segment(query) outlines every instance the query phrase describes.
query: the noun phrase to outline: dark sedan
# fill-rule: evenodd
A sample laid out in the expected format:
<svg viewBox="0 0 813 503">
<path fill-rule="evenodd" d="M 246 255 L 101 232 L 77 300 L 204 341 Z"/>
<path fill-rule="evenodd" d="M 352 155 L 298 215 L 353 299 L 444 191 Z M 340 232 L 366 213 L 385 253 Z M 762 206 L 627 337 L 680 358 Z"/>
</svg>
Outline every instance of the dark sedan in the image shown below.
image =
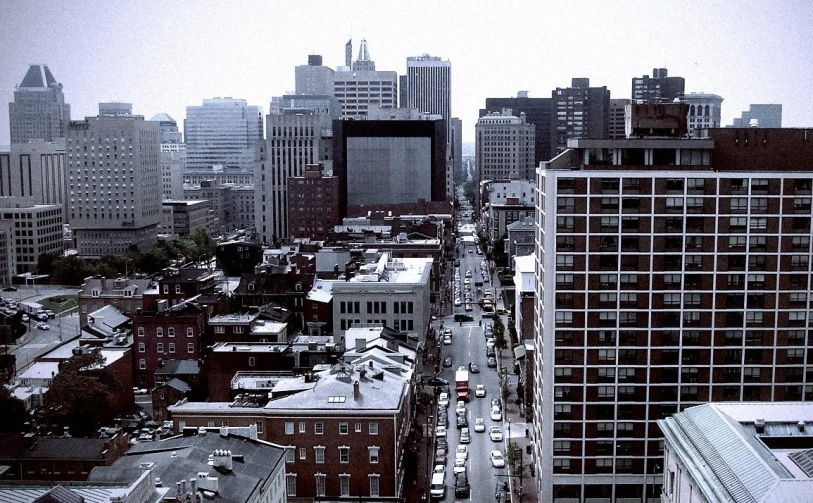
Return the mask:
<svg viewBox="0 0 813 503">
<path fill-rule="evenodd" d="M 443 361 L 443 367 L 452 367 L 452 358 L 450 357 L 445 357 Z"/>
<path fill-rule="evenodd" d="M 493 357 L 489 357 L 487 362 L 487 366 L 490 368 L 495 368 L 497 367 L 497 363 L 495 358 Z"/>
</svg>

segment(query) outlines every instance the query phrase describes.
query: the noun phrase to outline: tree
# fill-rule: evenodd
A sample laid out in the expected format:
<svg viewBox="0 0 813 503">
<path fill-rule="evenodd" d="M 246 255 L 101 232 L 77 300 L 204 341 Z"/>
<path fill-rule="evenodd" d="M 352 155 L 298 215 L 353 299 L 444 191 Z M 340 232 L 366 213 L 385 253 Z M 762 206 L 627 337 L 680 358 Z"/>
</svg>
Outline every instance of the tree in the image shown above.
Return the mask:
<svg viewBox="0 0 813 503">
<path fill-rule="evenodd" d="M 53 284 L 76 285 L 81 285 L 85 278 L 92 275 L 93 271 L 85 261 L 75 256 L 61 257 L 54 261 L 54 268 L 52 278 Z"/>
<path fill-rule="evenodd" d="M 93 435 L 101 425 L 108 424 L 113 421 L 115 404 L 114 391 L 122 385 L 104 365 L 105 359 L 98 353 L 75 356 L 63 364 L 44 398 L 42 413 L 44 424 L 53 425 L 60 429 L 67 426 L 73 436 L 84 437 Z"/>
<path fill-rule="evenodd" d="M 514 442 L 510 442 L 506 450 L 506 457 L 509 467 L 509 473 L 513 476 L 521 476 L 525 466 L 522 465 L 522 457 L 521 448 Z"/>
<path fill-rule="evenodd" d="M 3 412 L 0 415 L 0 433 L 17 433 L 26 430 L 26 423 L 30 423 L 31 419 L 29 412 L 26 409 L 24 402 L 12 396 L 6 387 L 0 385 L 0 408 Z"/>
</svg>

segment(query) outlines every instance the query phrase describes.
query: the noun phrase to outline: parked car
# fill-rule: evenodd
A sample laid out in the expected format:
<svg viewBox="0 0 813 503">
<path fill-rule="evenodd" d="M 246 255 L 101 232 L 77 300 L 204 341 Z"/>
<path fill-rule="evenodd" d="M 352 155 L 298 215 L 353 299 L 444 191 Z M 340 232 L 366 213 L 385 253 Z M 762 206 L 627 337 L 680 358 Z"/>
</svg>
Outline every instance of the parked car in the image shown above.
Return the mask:
<svg viewBox="0 0 813 503">
<path fill-rule="evenodd" d="M 490 453 L 490 459 L 493 467 L 498 468 L 503 468 L 505 465 L 505 460 L 503 455 L 500 450 L 492 450 Z"/>
<path fill-rule="evenodd" d="M 436 447 L 444 449 L 445 453 L 448 448 L 448 442 L 446 438 L 437 438 L 436 441 Z"/>
<path fill-rule="evenodd" d="M 469 428 L 463 428 L 460 432 L 460 443 L 461 443 L 465 444 L 470 443 L 471 438 L 470 437 L 470 432 Z"/>
<path fill-rule="evenodd" d="M 443 338 L 443 344 L 446 345 L 451 345 L 452 343 L 452 339 L 449 335 L 445 335 Z"/>
<path fill-rule="evenodd" d="M 467 427 L 468 427 L 468 420 L 466 416 L 462 414 L 457 416 L 456 425 L 457 425 L 457 429 L 461 429 Z"/>
<path fill-rule="evenodd" d="M 440 473 L 445 475 L 446 471 L 446 466 L 444 465 L 439 465 L 435 465 L 435 466 L 433 470 L 433 473 Z"/>
<path fill-rule="evenodd" d="M 19 290 L 15 287 L 11 286 L 7 286 L 2 289 L 2 290 L 6 292 L 13 292 Z"/>
<path fill-rule="evenodd" d="M 428 385 L 433 386 L 437 386 L 448 385 L 449 381 L 440 377 L 435 376 L 431 378 L 427 381 Z"/>
<path fill-rule="evenodd" d="M 464 401 L 459 399 L 456 403 L 455 413 L 460 414 L 465 414 L 466 412 L 466 406 Z"/>
<path fill-rule="evenodd" d="M 40 323 L 37 323 L 36 327 L 41 330 L 49 330 L 50 328 L 50 326 L 46 323 L 42 322 L 38 322 Z"/>
<path fill-rule="evenodd" d="M 490 368 L 495 368 L 497 367 L 497 363 L 495 357 L 492 356 L 488 358 L 487 362 L 487 366 Z"/>
<path fill-rule="evenodd" d="M 448 407 L 449 403 L 449 395 L 446 393 L 440 393 L 438 400 L 438 406 Z"/>
<path fill-rule="evenodd" d="M 445 427 L 441 426 L 437 426 L 435 432 L 435 436 L 438 438 L 445 438 L 447 433 L 447 431 Z"/>
<path fill-rule="evenodd" d="M 502 421 L 502 414 L 501 409 L 494 407 L 492 407 L 490 414 L 492 420 L 495 421 Z"/>
<path fill-rule="evenodd" d="M 491 440 L 494 441 L 502 441 L 503 439 L 503 434 L 500 427 L 498 426 L 490 426 L 489 429 L 489 435 Z"/>
<path fill-rule="evenodd" d="M 467 474 L 465 471 L 460 473 L 455 476 L 455 498 L 470 498 L 470 487 L 467 476 Z"/>
<path fill-rule="evenodd" d="M 458 445 L 455 452 L 455 458 L 461 458 L 465 460 L 467 460 L 468 456 L 468 449 L 466 445 Z"/>
<path fill-rule="evenodd" d="M 443 367 L 447 367 L 447 368 L 452 366 L 452 358 L 450 357 L 445 357 L 443 361 Z"/>
<path fill-rule="evenodd" d="M 25 314 L 23 314 L 21 318 L 21 321 L 24 322 L 29 322 L 30 320 L 29 316 Z"/>
<path fill-rule="evenodd" d="M 454 474 L 456 474 L 461 473 L 466 471 L 466 460 L 461 458 L 456 458 L 455 461 L 453 469 Z"/>
</svg>

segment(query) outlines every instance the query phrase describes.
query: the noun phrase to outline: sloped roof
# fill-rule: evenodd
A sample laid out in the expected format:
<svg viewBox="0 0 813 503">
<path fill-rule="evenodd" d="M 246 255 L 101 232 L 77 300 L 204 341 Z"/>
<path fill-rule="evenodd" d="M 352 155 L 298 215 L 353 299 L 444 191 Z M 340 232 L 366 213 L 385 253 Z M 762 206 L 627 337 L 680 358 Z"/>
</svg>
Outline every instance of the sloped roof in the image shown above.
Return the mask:
<svg viewBox="0 0 813 503">
<path fill-rule="evenodd" d="M 47 66 L 45 65 L 31 64 L 19 87 L 30 88 L 45 88 L 57 83 Z"/>
<path fill-rule="evenodd" d="M 39 437 L 33 447 L 24 456 L 25 459 L 73 459 L 77 460 L 96 459 L 102 459 L 102 453 L 106 450 L 106 445 L 109 439 L 91 438 L 65 438 Z"/>
<path fill-rule="evenodd" d="M 33 501 L 36 503 L 84 503 L 85 499 L 80 495 L 65 487 L 58 485 Z"/>
</svg>

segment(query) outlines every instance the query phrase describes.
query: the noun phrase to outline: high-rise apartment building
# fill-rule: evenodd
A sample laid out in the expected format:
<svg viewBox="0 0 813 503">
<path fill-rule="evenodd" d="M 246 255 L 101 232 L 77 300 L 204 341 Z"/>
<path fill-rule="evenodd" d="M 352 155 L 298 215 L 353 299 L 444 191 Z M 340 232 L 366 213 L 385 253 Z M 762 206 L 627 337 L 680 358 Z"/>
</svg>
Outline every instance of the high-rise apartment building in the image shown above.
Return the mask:
<svg viewBox="0 0 813 503">
<path fill-rule="evenodd" d="M 728 127 L 741 128 L 748 127 L 771 128 L 781 128 L 782 116 L 782 104 L 751 104 L 748 111 L 743 111 L 740 118 L 733 118 L 733 125 Z"/>
<path fill-rule="evenodd" d="M 161 162 L 162 184 L 162 196 L 164 200 L 183 200 L 183 193 L 184 173 L 186 169 L 186 146 L 182 140 L 182 134 L 178 129 L 176 121 L 165 113 L 159 113 L 150 120 L 159 123 L 161 131 Z"/>
<path fill-rule="evenodd" d="M 330 169 L 333 152 L 332 145 L 332 117 L 306 108 L 284 108 L 277 114 L 268 114 L 267 119 L 267 137 L 264 149 L 255 167 L 255 226 L 258 240 L 269 244 L 288 237 L 288 208 L 287 185 L 289 177 L 304 177 L 305 166 L 322 162 Z"/>
<path fill-rule="evenodd" d="M 504 109 L 512 109 L 515 116 L 525 113 L 527 123 L 535 125 L 534 165 L 538 166 L 540 162 L 547 161 L 553 157 L 551 151 L 553 124 L 555 115 L 551 98 L 530 98 L 527 91 L 520 91 L 516 98 L 487 98 L 485 109 L 480 109 L 480 117 L 493 113 L 499 113 Z"/>
<path fill-rule="evenodd" d="M 610 102 L 610 92 L 605 86 L 599 87 L 589 87 L 589 78 L 573 78 L 570 88 L 557 88 L 551 93 L 556 114 L 554 120 L 555 129 L 552 133 L 551 155 L 555 155 L 567 149 L 567 140 L 573 138 L 579 138 L 600 139 L 608 137 Z"/>
<path fill-rule="evenodd" d="M 527 123 L 525 114 L 521 112 L 517 118 L 510 109 L 506 109 L 499 113 L 492 113 L 479 119 L 475 127 L 477 175 L 478 181 L 491 180 L 523 179 L 531 181 L 534 177 L 535 167 L 534 163 L 535 125 Z"/>
<path fill-rule="evenodd" d="M 326 240 L 340 222 L 339 199 L 339 179 L 334 176 L 325 174 L 323 164 L 306 165 L 303 176 L 289 178 L 287 182 L 287 188 L 289 224 L 289 236 L 293 238 L 310 238 L 316 240 Z"/>
<path fill-rule="evenodd" d="M 669 138 L 638 137 L 616 140 L 569 140 L 570 149 L 538 170 L 536 296 L 536 389 L 533 422 L 539 500 L 555 502 L 607 502 L 655 501 L 662 485 L 663 441 L 656 421 L 692 406 L 712 401 L 812 401 L 810 350 L 811 233 L 813 214 L 813 132 L 808 130 L 710 129 L 706 139 L 681 139 L 686 127 Z"/>
<path fill-rule="evenodd" d="M 161 174 L 160 153 L 161 131 L 158 122 L 144 121 L 142 116 L 89 117 L 82 121 L 72 121 L 68 128 L 66 140 L 67 170 L 67 219 L 73 233 L 75 246 L 80 256 L 122 255 L 132 245 L 144 250 L 156 243 L 157 227 L 161 218 Z"/>
<path fill-rule="evenodd" d="M 31 140 L 26 143 L 15 143 L 11 145 L 9 152 L 0 152 L 0 197 L 16 196 L 23 198 L 30 198 L 30 204 L 52 204 L 63 205 L 65 201 L 65 139 L 59 139 L 55 142 L 46 142 L 42 140 Z"/>
<path fill-rule="evenodd" d="M 15 89 L 13 102 L 9 103 L 10 135 L 11 143 L 24 143 L 34 139 L 41 139 L 49 143 L 65 137 L 67 125 L 70 120 L 70 105 L 65 102 L 62 90 L 62 84 L 57 82 L 46 65 L 31 64 L 23 80 Z"/>
<path fill-rule="evenodd" d="M 689 105 L 688 122 L 688 134 L 691 136 L 702 136 L 701 129 L 717 128 L 721 127 L 721 106 L 723 98 L 714 94 L 692 92 L 684 97 L 683 102 Z"/>
<path fill-rule="evenodd" d="M 626 137 L 625 129 L 626 127 L 626 108 L 632 101 L 628 99 L 610 99 L 610 105 L 608 129 L 608 139 L 622 139 Z"/>
<path fill-rule="evenodd" d="M 685 79 L 681 77 L 669 76 L 666 68 L 654 68 L 652 78 L 648 75 L 632 78 L 632 88 L 631 95 L 633 100 L 651 104 L 666 103 L 670 103 L 683 97 L 685 86 Z"/>
<path fill-rule="evenodd" d="M 60 255 L 63 250 L 63 238 L 64 208 L 62 204 L 32 204 L 32 198 L 22 197 L 0 197 L 0 234 L 5 233 L 6 240 L 0 239 L 0 245 L 3 249 L 0 253 L 5 258 L 4 273 L 12 275 L 36 272 L 41 254 Z M 5 284 L 10 282 L 8 277 L 0 275 Z"/>
<path fill-rule="evenodd" d="M 253 170 L 257 148 L 263 139 L 262 108 L 258 106 L 249 106 L 245 100 L 228 98 L 203 99 L 203 106 L 187 106 L 187 117 L 184 122 L 184 137 L 186 141 L 188 169 L 195 170 L 211 169 L 216 165 L 248 171 Z"/>
<path fill-rule="evenodd" d="M 403 96 L 400 106 L 404 108 L 415 108 L 419 111 L 440 115 L 446 122 L 448 131 L 451 117 L 451 61 L 427 54 L 420 56 L 407 58 L 406 75 L 401 79 Z"/>
</svg>

